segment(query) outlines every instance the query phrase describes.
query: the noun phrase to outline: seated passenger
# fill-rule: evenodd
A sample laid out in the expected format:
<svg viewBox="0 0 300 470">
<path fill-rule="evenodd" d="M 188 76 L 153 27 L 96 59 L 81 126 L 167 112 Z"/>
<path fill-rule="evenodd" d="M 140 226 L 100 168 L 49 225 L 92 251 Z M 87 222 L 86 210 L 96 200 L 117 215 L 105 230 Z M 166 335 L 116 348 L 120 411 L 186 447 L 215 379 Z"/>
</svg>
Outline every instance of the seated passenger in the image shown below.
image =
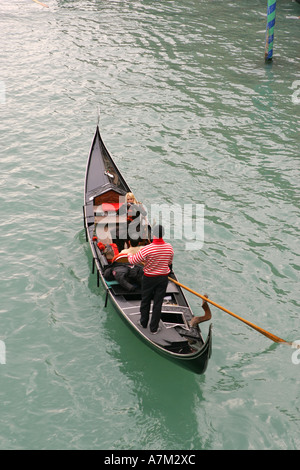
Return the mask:
<svg viewBox="0 0 300 470">
<path fill-rule="evenodd" d="M 122 264 L 114 263 L 107 267 L 106 267 L 103 274 L 105 279 L 108 281 L 115 280 L 126 290 L 129 292 L 135 291 L 141 284 L 143 275 L 143 269 L 139 266 L 135 266 L 127 264 Z"/>
<path fill-rule="evenodd" d="M 127 216 L 127 225 L 128 237 L 132 239 L 133 238 L 137 239 L 138 238 L 146 238 L 144 235 L 145 229 L 144 231 L 145 225 L 145 219 L 147 212 L 144 207 L 142 203 L 138 202 L 133 194 L 134 193 L 127 193 L 126 196 L 126 204 L 125 204 Z"/>
<path fill-rule="evenodd" d="M 118 211 L 119 215 L 127 215 L 127 220 L 130 222 L 137 218 L 139 218 L 142 216 L 146 216 L 147 212 L 141 202 L 138 202 L 133 194 L 134 193 L 128 193 L 126 194 L 125 199 L 125 204 L 124 204 L 120 207 Z"/>
<path fill-rule="evenodd" d="M 127 217 L 129 221 L 131 221 L 135 219 L 141 216 L 139 215 L 145 216 L 147 213 L 142 203 L 137 201 L 134 195 L 134 194 L 130 192 L 126 194 L 127 212 Z"/>
<path fill-rule="evenodd" d="M 128 245 L 129 243 L 129 247 L 125 249 L 121 250 L 119 254 L 136 254 L 141 248 L 141 246 L 139 244 L 139 239 L 135 240 L 133 239 L 129 239 L 127 242 Z"/>
<path fill-rule="evenodd" d="M 96 233 L 98 238 L 104 245 L 112 243 L 112 235 L 109 228 L 108 224 L 105 224 L 104 226 L 100 224 L 97 224 L 96 229 Z"/>
<path fill-rule="evenodd" d="M 203 299 L 202 305 L 203 311 L 204 309 L 205 315 L 203 316 L 199 316 L 193 317 L 189 324 L 190 327 L 193 328 L 197 327 L 198 324 L 207 321 L 209 321 L 212 317 L 211 311 L 209 306 L 207 302 Z M 206 294 L 203 296 L 208 298 L 207 294 Z"/>
</svg>

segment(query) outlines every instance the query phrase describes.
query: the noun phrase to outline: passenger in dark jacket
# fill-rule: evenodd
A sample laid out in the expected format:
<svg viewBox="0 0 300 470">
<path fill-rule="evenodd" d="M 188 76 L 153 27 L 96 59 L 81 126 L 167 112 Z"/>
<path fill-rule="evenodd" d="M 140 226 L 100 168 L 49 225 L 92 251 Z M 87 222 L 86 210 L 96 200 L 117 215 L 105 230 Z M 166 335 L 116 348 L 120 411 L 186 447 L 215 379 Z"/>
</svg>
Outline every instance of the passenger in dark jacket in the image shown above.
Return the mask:
<svg viewBox="0 0 300 470">
<path fill-rule="evenodd" d="M 108 266 L 105 270 L 103 274 L 105 279 L 109 281 L 114 280 L 118 281 L 118 282 L 123 288 L 129 292 L 136 290 L 137 286 L 140 286 L 143 275 L 143 270 L 141 266 L 133 266 L 133 265 L 114 262 L 113 264 Z"/>
</svg>

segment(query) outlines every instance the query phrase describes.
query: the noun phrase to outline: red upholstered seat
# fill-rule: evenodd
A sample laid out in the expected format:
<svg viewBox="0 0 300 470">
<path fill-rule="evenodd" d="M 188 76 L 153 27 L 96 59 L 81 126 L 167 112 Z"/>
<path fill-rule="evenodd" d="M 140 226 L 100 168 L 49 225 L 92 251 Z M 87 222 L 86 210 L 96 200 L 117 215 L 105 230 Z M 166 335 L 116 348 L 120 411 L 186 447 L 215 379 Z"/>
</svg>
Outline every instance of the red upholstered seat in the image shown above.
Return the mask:
<svg viewBox="0 0 300 470">
<path fill-rule="evenodd" d="M 111 211 L 115 211 L 115 212 L 119 209 L 122 204 L 123 203 L 102 203 L 102 207 L 103 211 L 107 212 Z"/>
</svg>

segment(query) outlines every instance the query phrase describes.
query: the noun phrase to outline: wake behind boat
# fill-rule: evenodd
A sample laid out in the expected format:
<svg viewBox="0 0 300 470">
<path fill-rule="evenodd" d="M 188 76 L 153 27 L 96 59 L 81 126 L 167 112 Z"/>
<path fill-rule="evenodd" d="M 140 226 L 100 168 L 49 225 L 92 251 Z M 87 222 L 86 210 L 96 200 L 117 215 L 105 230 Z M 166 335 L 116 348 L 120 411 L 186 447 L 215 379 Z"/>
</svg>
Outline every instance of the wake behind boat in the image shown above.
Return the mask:
<svg viewBox="0 0 300 470">
<path fill-rule="evenodd" d="M 203 374 L 206 370 L 211 353 L 212 340 L 211 325 L 205 342 L 198 325 L 190 327 L 190 322 L 194 316 L 192 311 L 180 287 L 169 281 L 166 295 L 163 304 L 159 332 L 153 335 L 148 328 L 144 328 L 139 324 L 140 316 L 141 290 L 138 283 L 133 290 L 126 289 L 117 280 L 106 280 L 105 275 L 111 264 L 111 260 L 105 247 L 119 247 L 121 239 L 120 234 L 127 233 L 128 225 L 128 216 L 122 210 L 125 206 L 125 195 L 131 191 L 103 143 L 98 126 L 97 126 L 87 163 L 85 179 L 83 214 L 86 239 L 90 245 L 93 257 L 93 271 L 96 266 L 98 286 L 101 281 L 106 291 L 106 304 L 110 299 L 123 319 L 133 332 L 149 346 L 161 355 L 198 374 Z M 144 245 L 150 242 L 151 227 L 143 216 L 140 221 L 140 243 Z M 208 304 L 204 301 L 203 310 L 210 313 Z M 125 260 L 117 257 L 114 265 Z M 170 277 L 177 280 L 175 274 L 171 272 Z"/>
</svg>

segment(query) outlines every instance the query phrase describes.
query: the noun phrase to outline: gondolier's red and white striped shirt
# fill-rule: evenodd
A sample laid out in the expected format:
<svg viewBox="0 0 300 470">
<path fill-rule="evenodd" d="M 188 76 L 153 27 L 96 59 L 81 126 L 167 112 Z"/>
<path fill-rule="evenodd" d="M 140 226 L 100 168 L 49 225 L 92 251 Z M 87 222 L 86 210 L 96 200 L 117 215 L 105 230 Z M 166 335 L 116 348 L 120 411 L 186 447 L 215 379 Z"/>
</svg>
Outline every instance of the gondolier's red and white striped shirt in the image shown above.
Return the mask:
<svg viewBox="0 0 300 470">
<path fill-rule="evenodd" d="M 152 243 L 141 248 L 136 254 L 132 255 L 128 255 L 128 260 L 130 264 L 135 264 L 144 263 L 144 275 L 149 276 L 169 275 L 170 269 L 169 265 L 172 263 L 174 254 L 173 248 L 171 244 L 166 242 L 161 238 L 154 238 Z"/>
</svg>

